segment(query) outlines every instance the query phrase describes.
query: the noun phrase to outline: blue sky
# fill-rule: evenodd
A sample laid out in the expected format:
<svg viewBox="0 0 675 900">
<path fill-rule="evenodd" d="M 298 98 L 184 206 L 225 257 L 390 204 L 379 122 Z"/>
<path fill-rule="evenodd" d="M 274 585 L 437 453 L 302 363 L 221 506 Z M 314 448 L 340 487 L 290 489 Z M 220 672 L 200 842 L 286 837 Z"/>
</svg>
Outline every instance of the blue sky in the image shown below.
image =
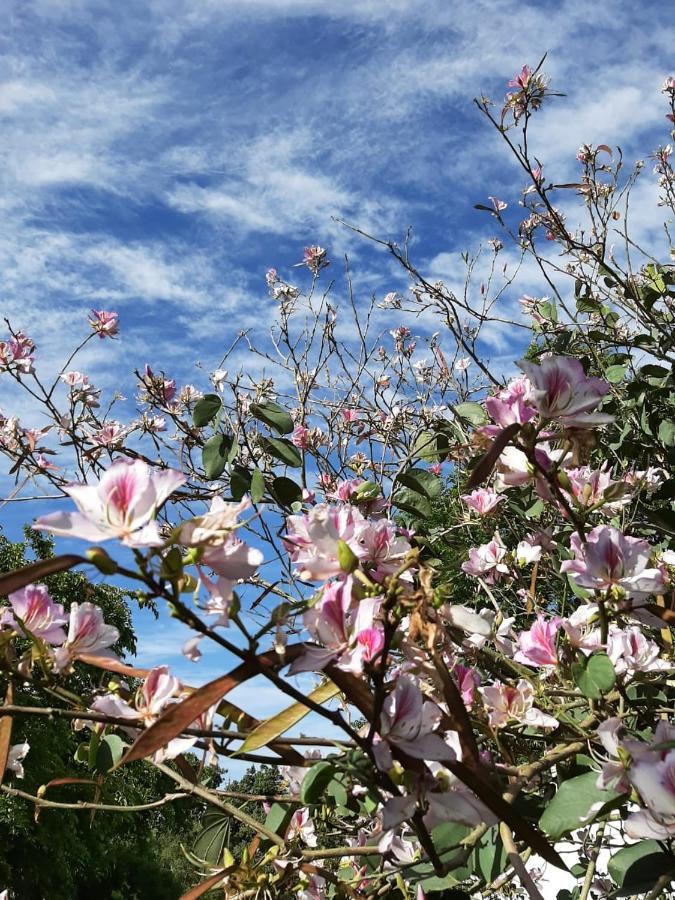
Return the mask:
<svg viewBox="0 0 675 900">
<path fill-rule="evenodd" d="M 275 316 L 263 277 L 271 264 L 285 275 L 309 243 L 327 246 L 338 278 L 340 256 L 350 254 L 358 299 L 406 288 L 406 280 L 390 260 L 331 219 L 340 216 L 383 237 L 401 239 L 408 225 L 414 226 L 414 256 L 423 270 L 452 284 L 463 281 L 459 254 L 496 234 L 494 221 L 472 208 L 492 193 L 504 197 L 515 216 L 522 178 L 471 102 L 481 91 L 502 101 L 508 78 L 526 62 L 534 64 L 546 50 L 554 87 L 567 94 L 539 117 L 534 147 L 555 182 L 575 179 L 575 152 L 582 142 L 621 144 L 630 164 L 668 139 L 660 86 L 671 68 L 675 31 L 667 3 L 604 2 L 508 3 L 501 0 L 343 0 L 331 5 L 319 0 L 152 0 L 118 3 L 83 0 L 5 0 L 0 41 L 0 311 L 36 340 L 41 368 L 57 372 L 65 350 L 85 331 L 90 306 L 120 311 L 121 340 L 93 346 L 79 365 L 100 386 L 133 394 L 131 372 L 147 363 L 205 388 L 206 377 L 192 368 L 197 359 L 208 373 L 239 328 L 265 328 Z M 654 213 L 655 181 L 648 175 L 634 197 L 634 226 L 651 247 L 664 244 Z M 174 623 L 139 620 L 143 663 L 157 663 L 177 644 Z M 483 349 L 503 368 L 514 354 L 511 336 L 495 330 Z M 533 270 L 526 270 L 503 302 L 513 309 L 520 293 L 544 293 Z M 2 508 L 6 526 L 13 535 L 31 508 Z M 205 656 L 192 681 L 216 675 L 218 659 Z M 259 715 L 274 708 L 275 698 L 254 691 Z M 12 413 L 13 395 L 0 379 L 0 407 Z M 254 362 L 242 353 L 236 362 L 250 368 Z"/>
</svg>

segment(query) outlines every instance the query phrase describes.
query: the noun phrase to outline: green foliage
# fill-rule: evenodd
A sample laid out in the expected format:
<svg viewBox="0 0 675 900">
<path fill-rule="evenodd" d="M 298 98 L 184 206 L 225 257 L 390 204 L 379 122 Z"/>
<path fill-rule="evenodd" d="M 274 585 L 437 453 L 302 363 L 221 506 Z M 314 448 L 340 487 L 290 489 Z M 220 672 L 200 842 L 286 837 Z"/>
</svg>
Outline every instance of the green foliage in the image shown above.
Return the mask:
<svg viewBox="0 0 675 900">
<path fill-rule="evenodd" d="M 203 805 L 190 799 L 134 814 L 67 810 L 43 808 L 35 822 L 33 805 L 22 798 L 0 795 L 0 884 L 22 900 L 88 900 L 92 897 L 110 900 L 175 900 L 194 880 L 194 873 L 181 851 L 181 844 L 189 844 L 203 813 Z M 10 777 L 8 783 L 32 794 L 55 777 L 95 778 L 83 764 L 74 760 L 83 735 L 73 731 L 67 721 L 28 716 L 15 722 L 12 743 L 27 740 L 30 745 L 23 782 Z M 52 596 L 67 607 L 71 602 L 89 600 L 102 608 L 106 620 L 120 629 L 117 652 L 133 652 L 135 644 L 127 593 L 112 585 L 91 585 L 78 572 L 66 572 L 46 578 Z M 99 802 L 130 805 L 148 803 L 174 790 L 176 785 L 152 767 L 138 763 L 105 776 Z M 51 540 L 27 528 L 25 542 L 12 543 L 0 533 L 0 572 L 10 571 L 34 559 L 44 559 L 54 555 Z M 94 799 L 94 785 L 66 785 L 48 789 L 47 799 L 63 802 Z M 121 740 L 115 735 L 106 735 L 98 745 L 95 769 L 105 772 L 119 756 Z M 16 705 L 45 706 L 59 705 L 54 697 L 32 687 L 16 692 Z M 70 683 L 85 695 L 100 683 L 100 671 L 80 666 Z"/>
</svg>

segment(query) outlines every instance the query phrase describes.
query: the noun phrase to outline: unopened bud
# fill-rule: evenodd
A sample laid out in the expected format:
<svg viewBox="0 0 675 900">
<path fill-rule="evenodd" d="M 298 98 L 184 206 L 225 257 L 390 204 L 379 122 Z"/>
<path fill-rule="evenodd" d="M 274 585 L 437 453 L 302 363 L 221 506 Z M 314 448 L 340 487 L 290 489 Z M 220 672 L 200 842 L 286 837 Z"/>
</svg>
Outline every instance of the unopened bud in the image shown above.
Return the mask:
<svg viewBox="0 0 675 900">
<path fill-rule="evenodd" d="M 91 547 L 86 552 L 86 557 L 102 574 L 109 575 L 115 574 L 118 570 L 118 565 L 108 554 L 102 547 Z"/>
</svg>

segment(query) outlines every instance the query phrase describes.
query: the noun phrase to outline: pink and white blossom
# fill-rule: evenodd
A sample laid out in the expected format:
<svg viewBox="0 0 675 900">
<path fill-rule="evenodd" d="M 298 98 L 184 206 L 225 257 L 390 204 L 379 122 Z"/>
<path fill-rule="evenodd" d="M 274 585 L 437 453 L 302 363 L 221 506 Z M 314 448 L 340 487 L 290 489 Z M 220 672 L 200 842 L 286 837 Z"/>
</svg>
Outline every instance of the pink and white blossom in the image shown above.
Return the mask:
<svg viewBox="0 0 675 900">
<path fill-rule="evenodd" d="M 30 751 L 30 747 L 29 742 L 25 741 L 11 746 L 8 753 L 6 767 L 6 771 L 10 771 L 14 773 L 18 779 L 23 779 L 25 774 L 22 762 Z"/>
<path fill-rule="evenodd" d="M 586 376 L 580 362 L 576 358 L 551 356 L 540 360 L 539 364 L 523 359 L 519 365 L 528 377 L 532 386 L 528 399 L 537 409 L 543 420 L 556 420 L 568 427 L 585 427 L 609 423 L 613 421 L 612 416 L 595 411 L 605 395 L 610 392 L 610 385 L 602 379 Z"/>
<path fill-rule="evenodd" d="M 518 633 L 518 641 L 519 649 L 515 654 L 514 659 L 527 665 L 537 667 L 558 665 L 558 657 L 556 645 L 557 634 L 563 621 L 558 617 L 547 619 L 540 613 L 536 621 L 528 631 Z"/>
<path fill-rule="evenodd" d="M 509 567 L 505 561 L 507 551 L 498 533 L 495 533 L 491 541 L 476 548 L 471 548 L 469 552 L 469 559 L 462 564 L 461 568 L 466 574 L 476 577 L 482 577 L 488 584 L 493 584 L 509 573 Z"/>
<path fill-rule="evenodd" d="M 610 525 L 599 525 L 589 532 L 584 543 L 576 532 L 571 536 L 570 543 L 575 559 L 562 561 L 561 571 L 568 573 L 578 586 L 597 591 L 618 591 L 620 595 L 629 598 L 643 598 L 653 594 L 661 594 L 665 588 L 665 579 L 662 570 L 650 565 L 652 549 L 647 541 L 625 535 Z"/>
<path fill-rule="evenodd" d="M 287 841 L 292 841 L 298 838 L 308 847 L 317 847 L 317 838 L 314 824 L 311 818 L 309 810 L 305 807 L 300 807 L 293 814 L 285 837 Z"/>
<path fill-rule="evenodd" d="M 499 504 L 505 500 L 505 497 L 488 488 L 480 488 L 466 495 L 462 495 L 461 498 L 471 510 L 475 511 L 478 515 L 482 517 L 487 515 L 495 509 Z"/>
<path fill-rule="evenodd" d="M 183 474 L 171 469 L 157 469 L 140 460 L 131 461 L 121 460 L 114 463 L 103 475 L 98 484 L 69 484 L 64 489 L 74 500 L 79 511 L 74 513 L 62 511 L 49 514 L 36 520 L 34 528 L 62 536 L 75 537 L 94 542 L 101 542 L 115 538 L 132 547 L 157 546 L 163 543 L 155 518 L 158 510 L 170 495 L 187 480 Z"/>
<path fill-rule="evenodd" d="M 101 340 L 107 337 L 114 338 L 119 332 L 119 316 L 117 312 L 91 309 L 92 318 L 89 321 L 91 326 L 98 335 Z"/>
<path fill-rule="evenodd" d="M 11 610 L 4 610 L 0 618 L 0 626 L 8 626 L 20 631 L 24 628 L 33 636 L 43 640 L 52 645 L 61 645 L 66 639 L 66 634 L 63 627 L 68 624 L 68 618 L 65 614 L 63 605 L 53 602 L 47 589 L 44 585 L 30 584 L 25 587 L 9 595 Z M 18 624 L 17 619 L 21 620 L 23 628 Z"/>
<path fill-rule="evenodd" d="M 441 720 L 441 710 L 431 701 L 425 700 L 417 683 L 410 676 L 402 676 L 397 679 L 394 690 L 388 694 L 383 706 L 379 732 L 380 741 L 374 744 L 373 748 L 378 766 L 383 771 L 390 769 L 393 762 L 391 748 L 399 749 L 414 759 L 443 760 L 456 760 L 456 752 L 435 731 Z"/>
<path fill-rule="evenodd" d="M 73 602 L 70 609 L 69 627 L 66 641 L 54 652 L 55 668 L 59 673 L 68 668 L 72 662 L 82 656 L 89 656 L 117 659 L 115 653 L 109 648 L 119 640 L 119 632 L 117 628 L 105 623 L 101 609 L 88 601 L 80 604 Z"/>
<path fill-rule="evenodd" d="M 304 671 L 319 671 L 329 662 L 335 661 L 338 667 L 359 674 L 363 669 L 364 663 L 371 662 L 383 647 L 384 639 L 380 627 L 374 623 L 381 601 L 378 597 L 359 600 L 353 594 L 353 581 L 351 575 L 346 579 L 326 584 L 318 602 L 304 614 L 303 621 L 313 640 L 322 646 L 308 646 L 303 654 L 294 661 L 289 670 L 291 674 Z"/>
<path fill-rule="evenodd" d="M 503 727 L 514 721 L 532 727 L 551 729 L 558 727 L 558 721 L 553 717 L 546 714 L 534 706 L 534 690 L 530 682 L 525 679 L 520 679 L 515 687 L 499 682 L 480 688 L 484 703 L 488 711 L 489 724 L 495 729 Z"/>
</svg>

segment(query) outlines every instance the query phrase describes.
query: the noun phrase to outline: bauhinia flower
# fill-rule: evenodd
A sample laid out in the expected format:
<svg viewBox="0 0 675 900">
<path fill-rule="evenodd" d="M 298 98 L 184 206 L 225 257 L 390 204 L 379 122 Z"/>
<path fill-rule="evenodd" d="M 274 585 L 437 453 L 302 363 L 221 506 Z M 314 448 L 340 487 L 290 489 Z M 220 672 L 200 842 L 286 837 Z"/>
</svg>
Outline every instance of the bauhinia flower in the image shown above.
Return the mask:
<svg viewBox="0 0 675 900">
<path fill-rule="evenodd" d="M 525 375 L 511 380 L 507 386 L 495 395 L 487 398 L 485 402 L 486 410 L 496 424 L 482 427 L 482 431 L 489 435 L 494 435 L 500 432 L 503 428 L 515 423 L 524 424 L 536 416 L 537 410 L 528 403 L 528 397 L 531 390 L 531 384 Z"/>
<path fill-rule="evenodd" d="M 622 629 L 610 624 L 607 645 L 607 653 L 611 660 L 617 674 L 631 677 L 637 672 L 663 671 L 673 668 L 673 664 L 660 657 L 660 649 L 658 645 L 644 635 L 641 627 L 634 625 Z"/>
<path fill-rule="evenodd" d="M 646 808 L 629 816 L 625 824 L 627 834 L 631 837 L 661 840 L 670 840 L 675 834 L 675 750 L 670 746 L 675 739 L 675 727 L 666 722 L 660 722 L 655 731 L 653 744 L 643 753 L 631 754 L 633 758 L 627 777 Z"/>
<path fill-rule="evenodd" d="M 96 699 L 92 705 L 93 710 L 111 716 L 128 719 L 130 726 L 122 726 L 122 730 L 133 737 L 137 737 L 139 725 L 148 727 L 154 723 L 168 707 L 180 701 L 183 694 L 183 686 L 179 679 L 172 675 L 167 666 L 157 666 L 150 671 L 143 684 L 136 693 L 133 705 L 115 693 L 105 695 Z M 197 742 L 197 737 L 190 736 L 175 738 L 153 755 L 153 759 L 157 762 L 174 758 L 190 749 Z M 206 711 L 195 723 L 193 727 L 208 728 L 213 715 L 213 709 Z"/>
<path fill-rule="evenodd" d="M 314 824 L 310 816 L 309 809 L 302 807 L 294 812 L 292 817 L 285 837 L 288 842 L 298 838 L 309 847 L 317 847 L 317 838 Z"/>
<path fill-rule="evenodd" d="M 562 561 L 561 571 L 568 573 L 578 586 L 592 590 L 611 591 L 625 598 L 642 598 L 663 592 L 665 588 L 665 578 L 661 569 L 649 566 L 652 549 L 647 541 L 626 535 L 611 526 L 599 524 L 586 537 L 585 544 L 576 532 L 571 536 L 570 543 L 575 559 Z"/>
<path fill-rule="evenodd" d="M 30 749 L 29 742 L 25 741 L 11 746 L 7 757 L 6 770 L 11 771 L 21 780 L 24 776 L 24 769 L 22 763 Z"/>
<path fill-rule="evenodd" d="M 130 547 L 157 546 L 163 543 L 155 518 L 158 510 L 174 490 L 187 481 L 183 473 L 170 469 L 157 469 L 140 460 L 131 461 L 121 460 L 114 463 L 103 475 L 98 485 L 71 484 L 63 488 L 75 502 L 79 512 L 55 512 L 37 519 L 32 527 L 59 535 L 99 542 L 117 538 Z"/>
<path fill-rule="evenodd" d="M 382 648 L 384 641 L 381 630 L 373 623 L 382 598 L 366 598 L 359 601 L 353 595 L 353 582 L 351 576 L 343 580 L 326 584 L 320 600 L 304 614 L 304 624 L 314 640 L 323 646 L 308 646 L 303 654 L 294 661 L 289 670 L 291 674 L 304 671 L 321 670 L 328 662 L 335 661 L 339 668 L 358 673 L 362 671 L 364 662 L 371 661 Z"/>
<path fill-rule="evenodd" d="M 115 337 L 119 332 L 119 316 L 117 312 L 91 309 L 92 318 L 89 321 L 91 326 L 98 335 L 101 340 L 107 337 Z"/>
<path fill-rule="evenodd" d="M 4 610 L 0 618 L 0 625 L 12 627 L 19 631 L 25 630 L 35 637 L 43 640 L 52 645 L 62 644 L 66 639 L 66 634 L 63 628 L 68 622 L 68 618 L 65 614 L 63 605 L 53 602 L 46 587 L 38 584 L 31 584 L 9 595 L 11 610 Z M 21 621 L 20 625 L 17 619 Z"/>
<path fill-rule="evenodd" d="M 531 684 L 525 679 L 520 679 L 515 687 L 498 682 L 479 689 L 488 712 L 489 723 L 495 729 L 503 727 L 510 723 L 515 722 L 534 727 L 547 728 L 556 728 L 558 724 L 557 720 L 534 706 L 534 690 Z"/>
<path fill-rule="evenodd" d="M 578 359 L 552 356 L 542 359 L 539 364 L 523 359 L 519 364 L 531 382 L 532 388 L 528 399 L 537 409 L 543 420 L 557 420 L 567 427 L 585 427 L 611 423 L 614 417 L 603 413 L 595 412 L 602 399 L 610 390 L 610 385 L 602 379 L 586 376 Z"/>
<path fill-rule="evenodd" d="M 518 636 L 519 651 L 515 654 L 514 659 L 527 665 L 538 667 L 543 666 L 556 666 L 558 662 L 556 643 L 557 633 L 562 623 L 560 618 L 556 617 L 546 620 L 544 616 L 540 614 L 536 621 L 528 631 L 521 632 Z"/>
<path fill-rule="evenodd" d="M 467 495 L 462 495 L 461 498 L 471 510 L 475 511 L 480 516 L 486 516 L 496 508 L 505 498 L 505 497 L 488 488 L 480 488 Z"/>
<path fill-rule="evenodd" d="M 491 541 L 476 548 L 471 548 L 469 552 L 469 559 L 463 563 L 461 567 L 464 572 L 475 577 L 482 577 L 487 583 L 492 584 L 499 580 L 504 575 L 509 573 L 509 568 L 505 561 L 507 551 L 498 533 L 495 533 Z"/>
<path fill-rule="evenodd" d="M 81 604 L 74 602 L 71 605 L 68 635 L 63 645 L 54 652 L 56 670 L 60 672 L 68 668 L 71 662 L 82 656 L 88 656 L 108 658 L 117 658 L 110 648 L 119 638 L 119 632 L 117 628 L 105 623 L 101 609 L 88 601 Z"/>
<path fill-rule="evenodd" d="M 435 730 L 441 721 L 442 713 L 438 706 L 431 701 L 425 700 L 418 684 L 409 676 L 398 677 L 394 690 L 384 700 L 379 732 L 380 741 L 374 743 L 373 748 L 378 767 L 384 771 L 390 769 L 393 763 L 392 748 L 397 749 L 414 758 L 440 761 L 456 759 L 456 753 Z"/>
<path fill-rule="evenodd" d="M 284 543 L 292 560 L 298 567 L 301 578 L 305 580 L 323 580 L 341 575 L 342 569 L 339 554 L 340 541 L 344 542 L 363 565 L 367 567 L 371 578 L 380 582 L 385 575 L 393 573 L 401 564 L 410 549 L 408 541 L 398 533 L 395 524 L 385 519 L 368 519 L 354 505 L 333 506 L 318 503 L 307 514 L 290 516 L 287 520 L 288 530 Z"/>
</svg>

